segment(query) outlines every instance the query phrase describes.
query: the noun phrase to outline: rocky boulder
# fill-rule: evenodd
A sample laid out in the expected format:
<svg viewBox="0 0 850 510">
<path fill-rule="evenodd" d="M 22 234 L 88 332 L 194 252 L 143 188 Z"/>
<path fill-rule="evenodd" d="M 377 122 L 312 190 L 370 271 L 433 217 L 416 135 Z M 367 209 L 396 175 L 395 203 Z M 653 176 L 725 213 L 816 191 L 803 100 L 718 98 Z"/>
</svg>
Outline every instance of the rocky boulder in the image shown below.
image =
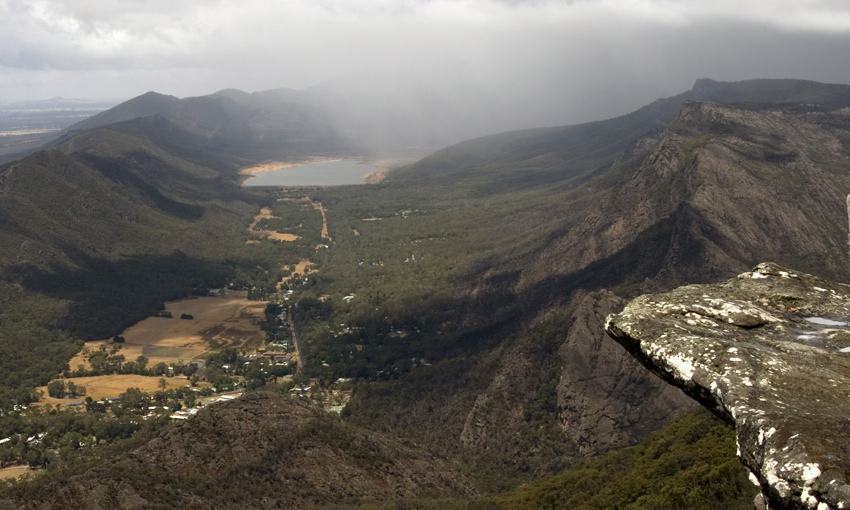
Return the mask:
<svg viewBox="0 0 850 510">
<path fill-rule="evenodd" d="M 850 454 L 850 287 L 770 264 L 763 264 L 722 284 L 685 286 L 666 294 L 645 295 L 634 300 L 620 313 L 607 317 L 606 331 L 653 371 L 735 425 L 740 458 L 763 488 L 759 503 L 773 509 L 831 509 L 850 508 Z"/>
</svg>

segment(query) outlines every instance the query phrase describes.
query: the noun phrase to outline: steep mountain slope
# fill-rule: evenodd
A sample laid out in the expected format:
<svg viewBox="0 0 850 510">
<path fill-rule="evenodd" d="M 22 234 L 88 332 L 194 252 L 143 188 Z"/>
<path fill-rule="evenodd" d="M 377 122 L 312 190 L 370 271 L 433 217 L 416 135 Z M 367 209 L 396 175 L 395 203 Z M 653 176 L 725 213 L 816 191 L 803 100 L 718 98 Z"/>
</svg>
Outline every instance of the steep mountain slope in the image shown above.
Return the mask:
<svg viewBox="0 0 850 510">
<path fill-rule="evenodd" d="M 236 169 L 267 159 L 295 160 L 310 156 L 361 153 L 366 150 L 340 134 L 330 113 L 305 101 L 302 93 L 280 89 L 251 94 L 227 89 L 213 95 L 180 99 L 151 92 L 128 101 L 70 127 L 63 136 L 52 142 L 51 146 L 69 142 L 70 137 L 91 129 L 106 127 L 137 137 L 144 137 L 172 155 L 223 171 L 234 173 Z"/>
<path fill-rule="evenodd" d="M 846 164 L 850 139 L 850 118 L 845 108 L 777 105 L 746 108 L 689 102 L 652 151 L 631 162 L 624 162 L 569 194 L 563 204 L 537 209 L 525 223 L 558 223 L 562 229 L 524 258 L 510 253 L 490 258 L 477 292 L 482 292 L 501 275 L 515 275 L 517 299 L 532 309 L 578 305 L 567 296 L 605 286 L 627 295 L 650 289 L 666 289 L 682 284 L 717 280 L 744 271 L 760 260 L 774 260 L 815 270 L 839 280 L 847 280 L 845 190 L 850 189 L 850 175 Z M 562 360 L 558 396 L 564 431 L 584 454 L 596 453 L 637 440 L 665 419 L 682 409 L 683 399 L 662 396 L 663 387 L 640 375 L 644 372 L 600 330 L 605 314 L 589 315 L 575 317 L 561 350 Z M 578 309 L 611 309 L 611 299 L 598 296 Z M 523 375 L 513 372 L 515 379 L 535 378 L 530 367 Z M 502 367 L 513 366 L 517 352 L 502 361 Z M 497 395 L 490 388 L 477 397 L 486 400 Z M 474 408 L 477 421 L 487 423 Z"/>
<path fill-rule="evenodd" d="M 719 82 L 707 79 L 696 80 L 691 90 L 675 96 L 658 100 L 632 113 L 616 118 L 584 124 L 503 133 L 461 143 L 439 151 L 393 175 L 394 179 L 421 183 L 433 180 L 452 186 L 461 186 L 475 193 L 506 193 L 528 188 L 556 185 L 568 188 L 575 187 L 593 176 L 606 172 L 615 162 L 621 162 L 643 151 L 651 149 L 662 133 L 678 114 L 683 101 L 707 101 L 719 103 L 793 104 L 804 103 L 832 106 L 850 106 L 850 86 L 825 84 L 801 80 L 753 80 L 738 82 Z"/>
<path fill-rule="evenodd" d="M 748 470 L 739 464 L 734 455 L 736 445 L 732 429 L 705 410 L 700 410 L 674 422 L 636 446 L 622 449 L 584 461 L 575 469 L 541 479 L 518 488 L 495 499 L 500 510 L 522 510 L 530 508 L 548 508 L 554 510 L 587 510 L 618 508 L 626 510 L 671 509 L 711 510 L 721 508 L 728 510 L 751 510 L 757 490 L 747 478 Z"/>
<path fill-rule="evenodd" d="M 112 108 L 74 124 L 65 130 L 65 134 L 72 133 L 78 133 L 83 131 L 138 118 L 152 115 L 166 111 L 178 105 L 180 100 L 174 96 L 164 95 L 152 91 L 127 101 Z"/>
<path fill-rule="evenodd" d="M 300 508 L 338 504 L 356 504 L 378 500 L 472 496 L 476 493 L 464 478 L 444 469 L 428 454 L 372 433 L 343 424 L 335 417 L 295 399 L 267 394 L 251 394 L 236 400 L 210 406 L 188 421 L 174 424 L 143 446 L 111 462 L 70 478 L 53 480 L 46 488 L 42 482 L 35 502 L 7 501 L 10 508 L 78 508 L 83 501 L 101 508 Z"/>
<path fill-rule="evenodd" d="M 186 235 L 207 235 L 201 232 L 191 234 L 189 230 L 204 226 L 212 228 L 209 216 L 217 216 L 219 211 L 207 209 L 200 201 L 215 199 L 229 200 L 241 196 L 237 187 L 211 170 L 195 167 L 139 140 L 110 131 L 101 130 L 76 137 L 56 149 L 38 152 L 2 168 L 2 195 L 0 202 L 6 227 L 1 234 L 6 238 L 0 256 L 0 266 L 29 265 L 42 268 L 61 262 L 79 262 L 81 257 L 99 255 L 113 256 L 134 253 L 143 245 L 148 254 L 162 254 L 185 246 L 177 237 L 163 238 L 160 232 L 185 230 Z M 162 239 L 150 244 L 150 238 Z"/>
<path fill-rule="evenodd" d="M 729 277 L 766 258 L 847 279 L 844 192 L 848 187 L 847 87 L 789 81 L 780 83 L 758 81 L 741 84 L 696 83 L 699 94 L 726 92 L 730 97 L 777 102 L 740 105 L 686 102 L 667 129 L 647 138 L 627 129 L 620 140 L 625 148 L 584 166 L 581 158 L 603 145 L 583 144 L 585 133 L 576 128 L 514 133 L 467 142 L 433 155 L 393 175 L 380 196 L 358 191 L 358 207 L 345 205 L 352 191 L 322 192 L 331 216 L 358 235 L 338 229 L 333 238 L 351 248 L 354 261 L 382 261 L 375 269 L 358 269 L 358 284 L 344 289 L 368 300 L 362 310 L 384 308 L 382 296 L 407 303 L 375 319 L 403 325 L 424 316 L 433 324 L 466 325 L 459 333 L 444 327 L 428 340 L 445 349 L 423 348 L 411 341 L 409 351 L 400 350 L 399 358 L 421 356 L 436 367 L 362 389 L 349 406 L 353 422 L 419 439 L 440 452 L 460 452 L 484 470 L 504 459 L 512 459 L 504 469 L 536 474 L 553 471 L 579 455 L 593 455 L 640 440 L 670 417 L 683 413 L 689 402 L 651 377 L 602 332 L 603 310 L 613 310 L 616 296 L 589 293 L 606 288 L 628 298 L 642 291 Z M 342 280 L 352 267 L 341 265 L 337 273 L 331 262 L 323 277 Z M 394 266 L 392 257 L 409 258 L 415 254 L 415 267 Z M 401 220 L 392 218 L 393 208 L 420 211 Z M 380 283 L 385 278 L 407 289 L 390 291 Z M 430 278 L 451 282 L 450 292 L 442 285 L 426 286 Z M 330 319 L 360 326 L 349 314 Z M 551 156 L 551 167 L 534 165 Z M 381 222 L 363 223 L 369 217 L 383 217 Z M 389 338 L 384 345 L 405 344 Z"/>
<path fill-rule="evenodd" d="M 657 286 L 668 288 L 686 283 L 703 282 L 723 278 L 742 271 L 762 260 L 774 260 L 840 279 L 847 279 L 844 235 L 845 227 L 844 194 L 850 184 L 846 163 L 850 147 L 850 117 L 847 109 L 816 106 L 769 106 L 749 108 L 736 108 L 708 103 L 686 103 L 654 151 L 633 174 L 606 190 L 604 180 L 587 184 L 586 191 L 597 195 L 597 203 L 561 238 L 549 245 L 523 275 L 520 287 L 560 274 L 574 273 L 599 260 L 619 254 L 651 228 L 660 228 L 668 249 L 655 274 L 649 276 Z"/>
</svg>

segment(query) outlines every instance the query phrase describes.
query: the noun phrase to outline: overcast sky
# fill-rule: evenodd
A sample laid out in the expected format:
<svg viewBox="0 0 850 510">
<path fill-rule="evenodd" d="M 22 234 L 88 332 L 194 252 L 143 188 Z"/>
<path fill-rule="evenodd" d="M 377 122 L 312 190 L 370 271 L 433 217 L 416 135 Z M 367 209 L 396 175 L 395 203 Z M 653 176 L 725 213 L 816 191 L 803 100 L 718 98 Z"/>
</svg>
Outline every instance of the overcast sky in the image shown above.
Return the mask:
<svg viewBox="0 0 850 510">
<path fill-rule="evenodd" d="M 224 88 L 238 88 L 249 92 L 280 87 L 300 89 L 328 82 L 340 83 L 372 77 L 384 88 L 414 81 L 441 91 L 456 88 L 501 104 L 525 104 L 541 125 L 581 122 L 626 113 L 653 100 L 686 91 L 698 77 L 728 80 L 789 77 L 850 84 L 850 2 L 843 0 L 458 0 L 0 0 L 0 101 L 38 99 L 60 96 L 79 98 L 129 98 L 152 90 L 181 97 L 208 94 Z"/>
</svg>

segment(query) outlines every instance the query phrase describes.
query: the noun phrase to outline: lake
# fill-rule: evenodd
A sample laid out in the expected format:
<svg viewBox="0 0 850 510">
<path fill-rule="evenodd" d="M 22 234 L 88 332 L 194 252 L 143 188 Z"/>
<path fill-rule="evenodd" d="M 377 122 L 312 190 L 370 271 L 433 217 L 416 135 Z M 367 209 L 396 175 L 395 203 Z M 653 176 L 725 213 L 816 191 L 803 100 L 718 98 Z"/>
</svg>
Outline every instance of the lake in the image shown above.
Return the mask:
<svg viewBox="0 0 850 510">
<path fill-rule="evenodd" d="M 342 160 L 317 162 L 254 174 L 243 182 L 243 186 L 249 186 L 253 187 L 260 186 L 328 186 L 362 184 L 364 176 L 376 171 L 376 166 L 356 160 L 344 159 Z"/>
</svg>

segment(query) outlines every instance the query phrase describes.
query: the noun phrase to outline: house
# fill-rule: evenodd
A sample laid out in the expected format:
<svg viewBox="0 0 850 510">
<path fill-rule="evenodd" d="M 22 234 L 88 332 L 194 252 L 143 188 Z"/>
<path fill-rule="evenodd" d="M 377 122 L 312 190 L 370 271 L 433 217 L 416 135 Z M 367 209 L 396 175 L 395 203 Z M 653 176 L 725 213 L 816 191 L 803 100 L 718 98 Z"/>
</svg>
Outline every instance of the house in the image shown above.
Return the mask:
<svg viewBox="0 0 850 510">
<path fill-rule="evenodd" d="M 291 361 L 291 357 L 288 353 L 279 351 L 271 351 L 262 354 L 264 358 L 268 358 L 274 361 L 274 362 L 278 362 L 282 363 Z"/>
</svg>

